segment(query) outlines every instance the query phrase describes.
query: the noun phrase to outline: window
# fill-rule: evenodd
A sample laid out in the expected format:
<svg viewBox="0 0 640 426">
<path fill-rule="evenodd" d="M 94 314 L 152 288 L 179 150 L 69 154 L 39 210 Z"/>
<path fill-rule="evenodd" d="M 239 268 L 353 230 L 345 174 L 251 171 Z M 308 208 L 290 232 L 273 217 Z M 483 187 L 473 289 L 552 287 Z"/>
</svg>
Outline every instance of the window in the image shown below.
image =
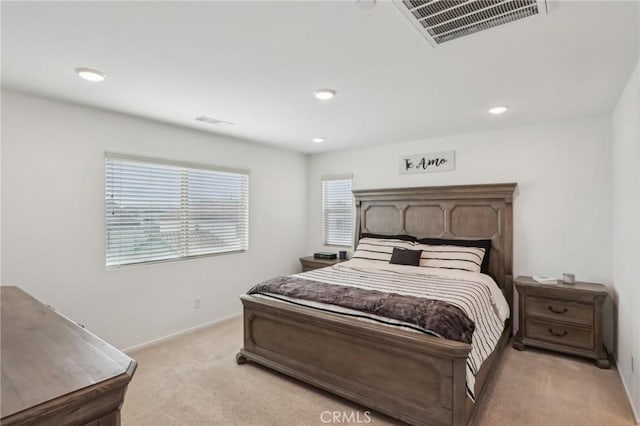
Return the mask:
<svg viewBox="0 0 640 426">
<path fill-rule="evenodd" d="M 248 249 L 248 173 L 218 170 L 204 166 L 174 163 L 107 154 L 105 159 L 106 189 L 106 263 L 107 267 L 180 259 L 206 255 L 244 251 Z"/>
<path fill-rule="evenodd" d="M 352 181 L 351 177 L 346 178 L 327 178 L 322 180 L 322 189 L 323 199 L 322 203 L 323 215 L 323 240 L 325 245 L 352 246 L 353 203 L 352 186 Z"/>
</svg>

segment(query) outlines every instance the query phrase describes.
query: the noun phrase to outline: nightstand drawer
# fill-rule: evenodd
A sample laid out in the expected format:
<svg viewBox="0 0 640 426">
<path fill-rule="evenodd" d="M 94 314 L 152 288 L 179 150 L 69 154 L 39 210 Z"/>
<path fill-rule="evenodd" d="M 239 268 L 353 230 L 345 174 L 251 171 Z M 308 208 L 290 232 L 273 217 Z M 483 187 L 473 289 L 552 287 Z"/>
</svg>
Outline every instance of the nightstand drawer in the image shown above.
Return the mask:
<svg viewBox="0 0 640 426">
<path fill-rule="evenodd" d="M 592 328 L 585 328 L 562 324 L 556 322 L 533 319 L 527 319 L 525 337 L 538 340 L 550 342 L 587 349 L 594 349 L 594 333 Z"/>
<path fill-rule="evenodd" d="M 330 265 L 325 264 L 309 262 L 305 262 L 303 265 L 303 271 L 305 272 L 318 269 L 324 268 L 332 265 Z"/>
<path fill-rule="evenodd" d="M 571 289 L 563 288 L 559 288 L 558 285 L 551 284 L 547 284 L 542 287 L 536 288 L 527 288 L 526 290 L 527 296 L 535 296 L 548 297 L 550 296 L 556 299 L 562 299 L 590 304 L 594 302 L 594 294 L 587 292 L 577 292 Z"/>
<path fill-rule="evenodd" d="M 525 305 L 527 317 L 532 316 L 547 319 L 591 326 L 594 322 L 593 305 L 555 299 L 535 297 L 527 297 Z"/>
</svg>

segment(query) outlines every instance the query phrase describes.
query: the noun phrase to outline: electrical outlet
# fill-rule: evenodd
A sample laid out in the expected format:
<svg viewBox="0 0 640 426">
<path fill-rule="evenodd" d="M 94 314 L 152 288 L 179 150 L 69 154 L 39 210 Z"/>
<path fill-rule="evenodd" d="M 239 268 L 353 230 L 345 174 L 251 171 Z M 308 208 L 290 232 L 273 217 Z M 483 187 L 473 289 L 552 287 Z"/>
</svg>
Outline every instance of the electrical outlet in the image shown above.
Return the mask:
<svg viewBox="0 0 640 426">
<path fill-rule="evenodd" d="M 194 301 L 194 309 L 199 309 L 201 305 L 201 300 L 200 298 L 196 298 Z"/>
</svg>

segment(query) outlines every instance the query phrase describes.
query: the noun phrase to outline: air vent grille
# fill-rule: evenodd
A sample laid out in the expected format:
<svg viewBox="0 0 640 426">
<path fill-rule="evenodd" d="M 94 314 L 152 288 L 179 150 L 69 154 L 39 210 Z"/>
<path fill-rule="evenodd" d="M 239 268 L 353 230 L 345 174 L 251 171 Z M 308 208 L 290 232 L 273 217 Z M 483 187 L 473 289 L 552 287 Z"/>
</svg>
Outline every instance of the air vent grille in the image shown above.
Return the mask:
<svg viewBox="0 0 640 426">
<path fill-rule="evenodd" d="M 233 123 L 226 121 L 206 116 L 202 115 L 197 117 L 196 116 L 195 120 L 208 123 L 211 124 L 224 124 L 233 125 Z"/>
<path fill-rule="evenodd" d="M 542 0 L 471 0 L 467 1 L 455 0 L 405 0 L 396 4 L 401 10 L 423 34 L 428 39 L 439 44 L 534 15 L 538 15 L 541 9 L 540 4 Z"/>
</svg>

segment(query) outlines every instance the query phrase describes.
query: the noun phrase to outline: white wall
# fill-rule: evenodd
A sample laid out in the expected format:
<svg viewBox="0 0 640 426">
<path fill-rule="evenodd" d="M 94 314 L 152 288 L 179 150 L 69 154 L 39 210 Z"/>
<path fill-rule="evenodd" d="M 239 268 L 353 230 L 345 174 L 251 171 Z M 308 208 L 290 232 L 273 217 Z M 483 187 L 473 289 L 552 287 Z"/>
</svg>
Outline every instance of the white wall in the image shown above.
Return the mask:
<svg viewBox="0 0 640 426">
<path fill-rule="evenodd" d="M 617 352 L 616 356 L 620 373 L 634 406 L 637 420 L 640 412 L 640 374 L 638 374 L 640 350 L 640 314 L 638 308 L 640 304 L 640 76 L 640 62 L 636 67 L 619 99 L 612 116 L 613 144 L 613 259 L 612 267 L 614 291 L 618 302 Z M 631 356 L 635 356 L 635 371 L 631 371 Z"/>
<path fill-rule="evenodd" d="M 18 285 L 45 303 L 49 304 L 118 347 L 129 347 L 239 312 L 242 308 L 238 296 L 259 281 L 275 275 L 291 273 L 299 268 L 298 257 L 305 252 L 306 192 L 306 156 L 245 142 L 117 114 L 10 92 L 2 92 L 2 285 Z M 245 253 L 134 267 L 105 271 L 104 246 L 104 151 L 250 169 L 250 250 Z M 194 310 L 195 297 L 201 298 L 201 309 Z"/>
<path fill-rule="evenodd" d="M 564 272 L 575 272 L 577 279 L 610 284 L 611 272 L 611 195 L 611 125 L 608 116 L 488 132 L 468 134 L 314 155 L 310 158 L 308 177 L 309 214 L 308 231 L 309 241 L 307 249 L 309 253 L 322 249 L 321 222 L 321 176 L 342 173 L 354 173 L 353 189 L 510 182 L 518 182 L 518 188 L 514 204 L 514 274 L 560 276 Z M 435 152 L 446 150 L 456 150 L 456 171 L 414 175 L 399 175 L 398 160 L 401 155 Z M 611 332 L 607 332 L 608 347 L 612 346 Z M 606 324 L 607 331 L 612 329 L 612 324 Z"/>
<path fill-rule="evenodd" d="M 611 185 L 610 122 L 607 117 L 489 132 L 469 134 L 315 155 L 310 158 L 308 180 L 309 208 L 309 252 L 322 248 L 321 227 L 321 176 L 340 173 L 354 173 L 353 189 L 512 182 L 519 183 L 514 206 L 514 269 L 517 274 L 559 275 L 563 272 L 575 272 L 578 279 L 609 282 L 611 273 L 610 248 L 610 191 Z M 413 175 L 399 175 L 397 162 L 401 155 L 434 152 L 444 150 L 456 150 L 456 171 Z"/>
</svg>

